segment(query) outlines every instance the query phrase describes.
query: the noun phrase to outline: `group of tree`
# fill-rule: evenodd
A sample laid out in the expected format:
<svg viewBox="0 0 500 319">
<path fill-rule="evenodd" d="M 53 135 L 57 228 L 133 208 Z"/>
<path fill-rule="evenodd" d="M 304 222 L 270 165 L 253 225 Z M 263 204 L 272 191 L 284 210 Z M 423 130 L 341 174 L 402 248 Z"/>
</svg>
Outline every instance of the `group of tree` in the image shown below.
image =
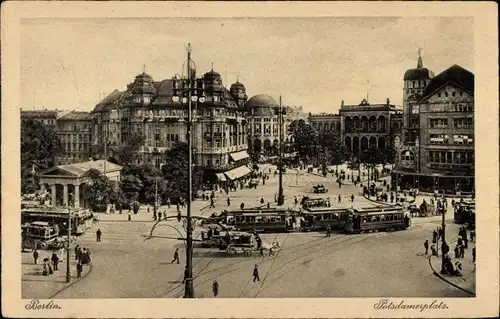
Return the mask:
<svg viewBox="0 0 500 319">
<path fill-rule="evenodd" d="M 164 153 L 162 167 L 158 168 L 150 164 L 135 164 L 142 143 L 137 138 L 119 148 L 113 157 L 116 164 L 123 166 L 120 184 L 114 187 L 112 182 L 104 183 L 107 178 L 102 175 L 98 176 L 92 175 L 88 201 L 93 209 L 102 211 L 109 204 L 117 204 L 128 208 L 131 204 L 139 202 L 154 205 L 157 198 L 157 205 L 166 204 L 168 199 L 173 204 L 186 199 L 188 191 L 188 148 L 186 143 L 179 143 Z M 193 197 L 202 185 L 203 173 L 198 167 L 192 167 L 192 183 Z"/>
<path fill-rule="evenodd" d="M 350 152 L 343 144 L 338 133 L 328 130 L 318 132 L 308 123 L 301 119 L 292 122 L 289 127 L 289 133 L 293 135 L 294 141 L 293 146 L 295 151 L 297 151 L 300 157 L 308 162 L 315 161 L 323 165 L 338 165 L 350 159 L 361 163 L 371 167 L 378 164 L 386 165 L 394 163 L 396 152 L 393 146 L 386 149 L 380 150 L 375 148 L 367 150 L 358 156 Z"/>
<path fill-rule="evenodd" d="M 22 193 L 30 193 L 34 192 L 38 189 L 39 179 L 39 174 L 45 170 L 55 165 L 56 161 L 56 156 L 60 154 L 62 149 L 60 141 L 55 130 L 52 128 L 32 119 L 23 119 L 21 122 L 21 189 Z"/>
</svg>

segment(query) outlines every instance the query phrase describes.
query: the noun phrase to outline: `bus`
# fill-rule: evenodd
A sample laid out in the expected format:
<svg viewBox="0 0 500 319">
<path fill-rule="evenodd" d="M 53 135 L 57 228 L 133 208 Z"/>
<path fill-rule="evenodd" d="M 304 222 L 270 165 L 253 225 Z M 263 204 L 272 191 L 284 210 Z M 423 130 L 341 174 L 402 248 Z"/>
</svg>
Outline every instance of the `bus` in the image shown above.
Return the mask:
<svg viewBox="0 0 500 319">
<path fill-rule="evenodd" d="M 392 207 L 394 208 L 374 209 L 371 208 L 367 209 L 359 209 L 352 215 L 348 216 L 344 230 L 348 233 L 361 233 L 371 231 L 400 230 L 406 230 L 411 224 L 411 220 L 405 213 L 404 209 L 399 207 Z"/>
<path fill-rule="evenodd" d="M 455 223 L 462 224 L 468 223 L 473 224 L 475 224 L 475 202 L 473 201 L 462 201 L 455 205 L 454 212 L 454 219 Z"/>
<path fill-rule="evenodd" d="M 71 225 L 72 235 L 80 235 L 86 232 L 93 224 L 93 215 L 89 210 L 69 208 L 42 206 L 31 206 L 21 209 L 21 220 L 22 224 L 37 222 L 46 222 L 50 224 L 59 226 L 61 235 L 67 235 L 68 231 L 68 209 L 71 209 Z"/>
<path fill-rule="evenodd" d="M 353 210 L 344 208 L 316 207 L 310 207 L 302 210 L 301 214 L 303 218 L 301 221 L 301 227 L 300 227 L 302 231 L 310 231 L 325 230 L 329 225 L 331 229 L 344 229 L 344 225 L 346 221 L 348 216 L 353 213 Z"/>
<path fill-rule="evenodd" d="M 235 211 L 227 211 L 227 226 L 234 226 L 235 230 L 243 231 L 268 232 L 281 232 L 293 230 L 292 214 L 287 209 L 275 208 L 264 208 L 260 209 L 247 209 Z"/>
</svg>

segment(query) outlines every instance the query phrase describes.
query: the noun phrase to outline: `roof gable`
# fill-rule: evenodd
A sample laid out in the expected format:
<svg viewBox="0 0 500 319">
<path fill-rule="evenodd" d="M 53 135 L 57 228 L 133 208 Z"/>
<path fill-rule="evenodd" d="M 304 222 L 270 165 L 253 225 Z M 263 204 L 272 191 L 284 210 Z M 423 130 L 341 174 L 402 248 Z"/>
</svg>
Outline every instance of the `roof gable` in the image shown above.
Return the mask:
<svg viewBox="0 0 500 319">
<path fill-rule="evenodd" d="M 49 169 L 42 173 L 42 175 L 48 175 L 53 176 L 53 175 L 73 177 L 81 177 L 87 174 L 91 169 L 95 169 L 101 173 L 104 173 L 104 167 L 106 167 L 106 172 L 120 171 L 123 167 L 104 160 L 100 160 L 96 161 L 91 161 L 71 164 L 65 165 L 60 165 Z"/>
<path fill-rule="evenodd" d="M 425 89 L 423 93 L 423 98 L 427 98 L 429 96 L 433 94 L 444 86 L 452 83 L 456 86 L 464 90 L 474 94 L 474 74 L 471 72 L 457 65 L 453 65 L 453 66 L 447 69 L 436 76 L 431 80 Z"/>
<path fill-rule="evenodd" d="M 59 176 L 72 177 L 76 177 L 79 176 L 70 171 L 68 171 L 64 169 L 59 166 L 57 166 L 48 169 L 42 172 L 41 174 L 42 178 L 44 176 Z"/>
</svg>

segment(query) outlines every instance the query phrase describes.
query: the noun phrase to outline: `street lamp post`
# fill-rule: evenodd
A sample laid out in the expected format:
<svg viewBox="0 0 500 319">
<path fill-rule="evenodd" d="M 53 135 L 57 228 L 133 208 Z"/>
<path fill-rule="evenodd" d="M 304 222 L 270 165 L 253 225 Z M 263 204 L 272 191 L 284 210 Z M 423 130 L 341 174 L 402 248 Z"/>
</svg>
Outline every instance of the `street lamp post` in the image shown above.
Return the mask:
<svg viewBox="0 0 500 319">
<path fill-rule="evenodd" d="M 70 253 L 71 233 L 72 229 L 71 224 L 71 210 L 72 209 L 68 208 L 68 239 L 67 243 L 66 262 L 66 283 L 69 283 L 71 280 L 70 259 Z"/>
<path fill-rule="evenodd" d="M 283 129 L 284 123 L 283 116 L 285 112 L 284 108 L 282 106 L 282 99 L 280 95 L 279 104 L 279 108 L 276 112 L 278 116 L 279 134 L 279 186 L 277 202 L 278 206 L 280 206 L 284 204 L 284 198 L 283 181 L 282 170 L 283 158 L 282 160 L 283 154 Z"/>
</svg>

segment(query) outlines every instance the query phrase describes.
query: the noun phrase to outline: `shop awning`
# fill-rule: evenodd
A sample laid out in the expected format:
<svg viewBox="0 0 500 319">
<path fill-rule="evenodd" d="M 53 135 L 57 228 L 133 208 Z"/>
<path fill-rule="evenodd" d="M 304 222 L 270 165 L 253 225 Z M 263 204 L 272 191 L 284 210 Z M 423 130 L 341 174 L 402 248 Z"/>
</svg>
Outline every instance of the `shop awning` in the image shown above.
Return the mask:
<svg viewBox="0 0 500 319">
<path fill-rule="evenodd" d="M 235 180 L 244 176 L 250 173 L 252 171 L 247 166 L 243 165 L 244 166 L 241 166 L 231 170 L 224 173 L 230 180 Z"/>
<path fill-rule="evenodd" d="M 245 151 L 238 151 L 240 152 L 231 153 L 230 155 L 233 160 L 234 161 L 238 161 L 249 157 L 249 154 Z"/>
<path fill-rule="evenodd" d="M 219 181 L 225 181 L 227 180 L 224 174 L 222 173 L 216 173 L 216 175 Z"/>
<path fill-rule="evenodd" d="M 392 169 L 391 174 L 409 175 L 412 176 L 420 176 L 432 178 L 474 178 L 474 176 L 464 175 L 449 175 L 434 173 L 426 173 L 414 172 L 402 170 L 398 170 Z"/>
</svg>

